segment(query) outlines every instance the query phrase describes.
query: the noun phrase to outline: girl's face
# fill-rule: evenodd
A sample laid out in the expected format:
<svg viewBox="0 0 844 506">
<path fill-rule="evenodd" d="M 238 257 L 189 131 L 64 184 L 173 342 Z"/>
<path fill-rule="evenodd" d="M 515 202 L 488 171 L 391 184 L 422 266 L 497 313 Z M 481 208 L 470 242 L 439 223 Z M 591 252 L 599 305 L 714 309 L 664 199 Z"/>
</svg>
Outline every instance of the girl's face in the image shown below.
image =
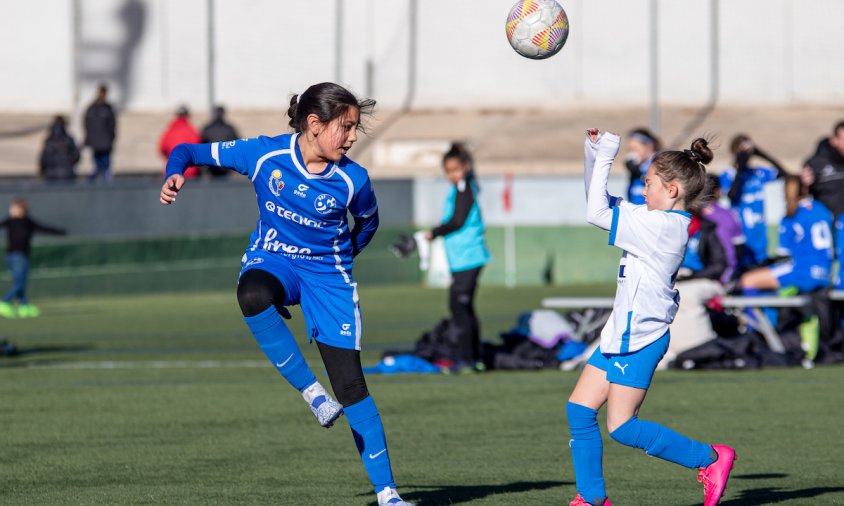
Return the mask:
<svg viewBox="0 0 844 506">
<path fill-rule="evenodd" d="M 649 211 L 656 210 L 669 210 L 674 208 L 678 198 L 680 189 L 675 181 L 667 183 L 654 171 L 648 171 L 645 180 L 645 186 L 642 193 Z"/>
<path fill-rule="evenodd" d="M 627 144 L 628 156 L 640 163 L 644 162 L 653 156 L 654 152 L 654 146 L 651 144 L 642 142 L 635 139 L 628 139 Z"/>
<path fill-rule="evenodd" d="M 455 184 L 459 183 L 463 179 L 464 179 L 469 170 L 469 164 L 456 157 L 451 157 L 444 160 L 443 165 L 444 172 L 451 183 Z"/>
<path fill-rule="evenodd" d="M 23 218 L 26 214 L 26 209 L 22 206 L 18 204 L 14 203 L 10 205 L 9 212 L 10 217 L 15 218 Z"/>
<path fill-rule="evenodd" d="M 347 112 L 326 124 L 317 121 L 311 125 L 314 133 L 320 156 L 325 159 L 335 162 L 347 154 L 357 139 L 357 129 L 359 125 L 360 113 L 358 107 L 349 107 Z"/>
</svg>

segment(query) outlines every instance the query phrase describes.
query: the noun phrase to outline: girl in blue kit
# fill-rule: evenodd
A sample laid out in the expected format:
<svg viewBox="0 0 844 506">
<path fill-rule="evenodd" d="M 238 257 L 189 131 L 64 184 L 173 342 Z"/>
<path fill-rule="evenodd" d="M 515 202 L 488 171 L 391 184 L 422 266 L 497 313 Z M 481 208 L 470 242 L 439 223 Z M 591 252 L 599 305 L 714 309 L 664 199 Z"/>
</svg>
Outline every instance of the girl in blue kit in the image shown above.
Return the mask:
<svg viewBox="0 0 844 506">
<path fill-rule="evenodd" d="M 409 506 L 396 492 L 381 418 L 367 388 L 360 361 L 361 323 L 357 285 L 352 276 L 352 260 L 368 243 L 378 227 L 378 209 L 367 171 L 345 156 L 356 140 L 362 114 L 370 114 L 375 101 L 359 100 L 342 86 L 322 82 L 291 98 L 288 114 L 293 134 L 208 144 L 181 144 L 171 152 L 167 165 L 167 176 L 159 197 L 162 204 L 172 204 L 185 182 L 183 171 L 190 166 L 228 167 L 253 181 L 260 215 L 243 260 L 236 296 L 244 319 L 263 351 L 280 373 L 301 394 L 322 427 L 329 427 L 345 412 L 365 468 L 374 487 L 379 505 Z M 291 318 L 286 306 L 301 304 L 309 338 L 316 341 L 338 404 L 315 378 L 282 318 Z M 354 217 L 354 227 L 348 227 L 347 212 Z"/>
<path fill-rule="evenodd" d="M 634 205 L 607 194 L 607 179 L 620 142 L 619 136 L 590 129 L 585 144 L 585 181 L 587 193 L 587 218 L 590 223 L 609 232 L 609 243 L 622 249 L 613 311 L 601 334 L 601 343 L 584 368 L 567 405 L 567 415 L 571 432 L 570 444 L 578 494 L 570 506 L 594 505 L 611 506 L 604 485 L 602 466 L 602 441 L 597 419 L 598 409 L 607 404 L 607 427 L 611 437 L 624 445 L 645 450 L 647 454 L 694 469 L 699 468 L 698 480 L 704 484 L 705 506 L 717 505 L 723 493 L 736 455 L 733 449 L 722 445 L 709 445 L 692 440 L 656 423 L 640 420 L 637 415 L 650 385 L 653 373 L 669 344 L 669 326 L 678 308 L 679 298 L 674 282 L 688 242 L 689 210 L 702 207 L 706 175 L 705 165 L 713 159 L 704 139 L 695 139 L 689 151 L 662 151 L 656 154 L 647 173 L 643 193 L 645 205 Z"/>
</svg>

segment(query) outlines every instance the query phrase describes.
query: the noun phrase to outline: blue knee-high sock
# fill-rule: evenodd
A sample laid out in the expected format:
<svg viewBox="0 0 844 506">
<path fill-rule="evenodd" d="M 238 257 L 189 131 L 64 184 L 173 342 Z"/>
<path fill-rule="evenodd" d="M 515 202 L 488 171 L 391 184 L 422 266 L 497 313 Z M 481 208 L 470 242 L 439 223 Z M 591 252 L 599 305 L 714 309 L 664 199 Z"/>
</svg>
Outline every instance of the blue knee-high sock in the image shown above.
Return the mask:
<svg viewBox="0 0 844 506">
<path fill-rule="evenodd" d="M 569 401 L 566 406 L 566 411 L 571 435 L 571 439 L 569 443 L 575 472 L 576 486 L 578 492 L 587 502 L 591 503 L 598 498 L 607 498 L 602 468 L 602 458 L 603 446 L 597 418 L 598 411 Z"/>
<path fill-rule="evenodd" d="M 653 422 L 639 420 L 635 415 L 610 434 L 613 439 L 627 446 L 643 449 L 650 456 L 654 456 L 692 469 L 706 467 L 714 461 L 711 457 L 712 449 L 709 445 L 692 440 L 665 427 Z"/>
<path fill-rule="evenodd" d="M 350 406 L 344 406 L 344 411 L 350 426 L 364 466 L 376 493 L 387 487 L 395 487 L 390 461 L 387 449 L 384 429 L 376 406 L 370 395 L 362 400 Z"/>
<path fill-rule="evenodd" d="M 316 378 L 308 366 L 293 336 L 274 307 L 271 307 L 259 314 L 251 317 L 244 317 L 244 319 L 264 353 L 287 381 L 297 390 L 302 391 L 316 382 Z"/>
</svg>

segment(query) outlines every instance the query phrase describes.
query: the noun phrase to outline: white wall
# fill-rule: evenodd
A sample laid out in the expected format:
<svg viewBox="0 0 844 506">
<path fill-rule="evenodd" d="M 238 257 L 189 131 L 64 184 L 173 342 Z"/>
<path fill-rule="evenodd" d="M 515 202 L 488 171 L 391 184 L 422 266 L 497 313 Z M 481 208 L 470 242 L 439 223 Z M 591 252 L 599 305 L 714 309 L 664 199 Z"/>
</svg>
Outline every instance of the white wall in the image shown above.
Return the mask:
<svg viewBox="0 0 844 506">
<path fill-rule="evenodd" d="M 71 16 L 70 3 L 50 0 L 30 0 L 26 2 L 2 0 L 0 6 L 3 13 L 0 17 L 0 66 L 3 75 L 0 81 L 0 109 L 13 110 L 52 110 L 66 108 L 72 103 L 73 74 Z M 50 10 L 49 17 L 43 14 Z"/>
<path fill-rule="evenodd" d="M 505 225 L 509 223 L 520 225 L 586 225 L 586 203 L 583 179 L 579 176 L 523 176 L 514 178 L 512 185 L 512 214 L 505 214 L 503 207 L 502 195 L 504 188 L 504 177 L 480 177 L 479 182 L 481 190 L 479 202 L 486 225 Z M 444 178 L 419 178 L 414 181 L 414 204 L 413 215 L 414 223 L 420 226 L 430 226 L 442 222 L 442 212 L 445 199 L 451 184 Z M 778 224 L 784 215 L 785 209 L 783 187 L 781 180 L 765 186 L 766 221 L 769 225 Z M 627 177 L 614 175 L 608 180 L 608 192 L 613 195 L 626 196 L 627 186 Z"/>
<path fill-rule="evenodd" d="M 0 23 L 0 67 L 5 70 L 0 92 L 0 111 L 51 111 L 74 106 L 74 47 L 79 47 L 80 102 L 89 101 L 98 80 L 110 81 L 117 101 L 134 110 L 169 110 L 182 102 L 197 108 L 208 105 L 207 0 L 28 0 L 0 0 L 4 15 Z M 562 53 L 546 61 L 531 61 L 514 54 L 504 38 L 504 20 L 513 0 L 418 0 L 418 41 L 415 107 L 487 107 L 566 106 L 574 102 L 645 104 L 649 96 L 650 0 L 564 0 L 572 31 Z M 276 108 L 285 106 L 290 94 L 322 80 L 338 80 L 363 95 L 368 89 L 386 107 L 401 106 L 408 92 L 408 0 L 311 0 L 304 2 L 261 0 L 214 0 L 216 27 L 214 43 L 216 98 L 234 108 Z M 844 65 L 840 48 L 844 46 L 844 2 L 837 0 L 719 0 L 719 90 L 722 103 L 825 103 L 844 100 Z M 710 0 L 658 0 L 659 95 L 668 104 L 700 104 L 710 96 Z M 73 5 L 79 5 L 79 39 L 74 46 Z M 339 42 L 336 18 L 338 5 L 343 11 Z M 372 81 L 367 80 L 367 61 L 373 65 Z"/>
</svg>

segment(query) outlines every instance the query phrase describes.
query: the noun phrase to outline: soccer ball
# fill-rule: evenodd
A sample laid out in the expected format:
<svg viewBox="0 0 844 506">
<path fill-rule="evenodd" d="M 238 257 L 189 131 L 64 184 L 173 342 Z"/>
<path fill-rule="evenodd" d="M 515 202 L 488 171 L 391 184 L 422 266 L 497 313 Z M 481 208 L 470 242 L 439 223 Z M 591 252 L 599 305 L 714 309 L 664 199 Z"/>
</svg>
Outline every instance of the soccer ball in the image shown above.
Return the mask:
<svg viewBox="0 0 844 506">
<path fill-rule="evenodd" d="M 562 7 L 555 0 L 518 0 L 511 9 L 505 26 L 507 38 L 510 44 L 518 54 L 531 59 L 546 59 L 558 53 L 567 40 L 569 29 L 568 18 Z"/>
</svg>

